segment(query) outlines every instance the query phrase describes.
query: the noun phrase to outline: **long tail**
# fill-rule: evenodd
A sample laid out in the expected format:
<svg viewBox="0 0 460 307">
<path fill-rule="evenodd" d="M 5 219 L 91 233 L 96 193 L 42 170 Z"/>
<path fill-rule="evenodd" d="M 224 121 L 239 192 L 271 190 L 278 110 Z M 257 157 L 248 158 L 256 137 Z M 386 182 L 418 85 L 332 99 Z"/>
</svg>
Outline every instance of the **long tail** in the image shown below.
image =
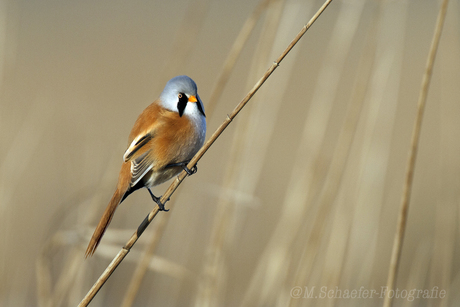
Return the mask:
<svg viewBox="0 0 460 307">
<path fill-rule="evenodd" d="M 125 195 L 125 191 L 118 188 L 113 195 L 100 220 L 94 232 L 86 250 L 85 257 L 92 256 L 96 250 L 97 247 L 100 242 L 103 235 L 104 235 L 105 231 L 110 223 L 115 212 L 118 206 L 124 198 L 122 197 Z"/>
</svg>

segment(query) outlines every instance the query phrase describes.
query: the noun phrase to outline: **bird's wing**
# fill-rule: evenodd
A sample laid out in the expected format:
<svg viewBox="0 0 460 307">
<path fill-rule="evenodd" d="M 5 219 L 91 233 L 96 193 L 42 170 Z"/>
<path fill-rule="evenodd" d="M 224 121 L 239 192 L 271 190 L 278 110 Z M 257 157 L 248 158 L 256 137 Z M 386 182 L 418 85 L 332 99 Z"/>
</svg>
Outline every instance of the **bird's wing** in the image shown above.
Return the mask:
<svg viewBox="0 0 460 307">
<path fill-rule="evenodd" d="M 150 131 L 148 132 L 140 135 L 133 140 L 125 152 L 123 158 L 125 162 L 126 162 L 130 161 L 139 150 L 144 147 L 147 143 L 151 141 L 153 137 L 153 133 Z M 137 160 L 137 158 L 134 159 Z"/>
<path fill-rule="evenodd" d="M 151 151 L 152 150 L 148 150 L 137 158 L 132 161 L 131 168 L 131 172 L 132 176 L 131 181 L 131 186 L 135 186 L 143 177 L 147 172 L 151 170 L 153 166 L 153 162 L 154 162 L 150 155 Z"/>
<path fill-rule="evenodd" d="M 162 124 L 157 120 L 161 110 L 158 101 L 155 101 L 142 112 L 137 119 L 133 127 L 129 136 L 128 143 L 129 145 L 123 157 L 125 162 L 131 162 L 131 173 L 132 177 L 131 182 L 131 187 L 138 183 L 149 170 L 151 170 L 155 162 L 152 153 L 154 138 L 158 128 Z"/>
<path fill-rule="evenodd" d="M 131 186 L 135 186 L 143 177 L 146 173 L 152 169 L 154 162 L 151 154 L 152 150 L 148 143 L 152 141 L 154 134 L 152 130 L 144 134 L 141 134 L 132 141 L 125 153 L 123 157 L 125 162 L 131 162 Z"/>
</svg>

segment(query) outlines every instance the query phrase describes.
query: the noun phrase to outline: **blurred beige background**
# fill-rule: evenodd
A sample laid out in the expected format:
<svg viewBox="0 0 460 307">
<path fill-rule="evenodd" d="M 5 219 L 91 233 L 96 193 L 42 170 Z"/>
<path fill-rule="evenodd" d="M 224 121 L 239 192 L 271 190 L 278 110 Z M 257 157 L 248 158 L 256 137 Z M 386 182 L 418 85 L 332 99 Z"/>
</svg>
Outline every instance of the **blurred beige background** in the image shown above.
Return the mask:
<svg viewBox="0 0 460 307">
<path fill-rule="evenodd" d="M 363 288 L 379 290 L 385 286 L 419 89 L 439 7 L 438 0 L 372 1 L 335 0 L 231 125 L 199 162 L 198 173 L 184 182 L 168 204 L 173 210 L 159 214 L 90 306 L 122 306 L 156 306 L 381 306 L 383 299 L 304 298 L 305 288 L 350 290 Z M 178 74 L 187 74 L 196 81 L 208 115 L 208 138 L 322 4 L 322 1 L 267 1 L 218 101 L 209 101 L 225 60 L 241 28 L 257 6 L 259 1 L 178 1 L 0 1 L 0 306 L 76 306 L 120 248 L 124 245 L 153 205 L 147 191 L 141 190 L 129 197 L 119 209 L 95 256 L 84 261 L 84 251 L 91 234 L 114 189 L 128 134 L 138 114 L 158 96 L 167 80 Z M 398 289 L 444 289 L 446 298 L 395 299 L 395 306 L 458 306 L 460 302 L 459 215 L 460 178 L 460 101 L 460 1 L 451 0 L 434 70 L 423 125 L 408 223 L 397 284 Z M 149 266 L 132 303 L 127 302 L 126 293 L 139 258 L 156 232 L 161 237 Z M 292 287 L 301 287 L 301 298 L 293 297 Z M 169 185 L 165 184 L 154 189 L 159 196 Z"/>
</svg>

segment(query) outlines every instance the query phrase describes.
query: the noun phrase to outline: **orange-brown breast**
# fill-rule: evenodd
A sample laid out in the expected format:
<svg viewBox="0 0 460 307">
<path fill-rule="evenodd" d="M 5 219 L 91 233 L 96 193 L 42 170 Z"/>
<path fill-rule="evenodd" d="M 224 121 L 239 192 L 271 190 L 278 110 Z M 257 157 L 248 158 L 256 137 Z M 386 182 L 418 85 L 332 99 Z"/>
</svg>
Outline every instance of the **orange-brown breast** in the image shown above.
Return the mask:
<svg viewBox="0 0 460 307">
<path fill-rule="evenodd" d="M 157 132 L 152 140 L 151 147 L 155 155 L 157 162 L 153 169 L 155 171 L 162 168 L 168 164 L 173 163 L 183 162 L 192 158 L 197 149 L 196 146 L 198 135 L 196 129 L 190 119 L 185 116 L 180 117 L 177 112 L 173 112 L 163 109 L 159 118 L 159 124 L 156 128 Z"/>
<path fill-rule="evenodd" d="M 134 159 L 149 150 L 152 151 L 153 171 L 158 171 L 168 164 L 182 162 L 191 159 L 195 153 L 200 148 L 197 145 L 198 134 L 191 120 L 185 116 L 180 117 L 177 112 L 170 111 L 165 109 L 159 105 L 158 101 L 155 101 L 144 110 L 138 118 L 131 132 L 128 141 L 129 145 L 138 135 L 150 132 L 153 136 L 152 140 L 137 152 L 133 158 Z"/>
</svg>

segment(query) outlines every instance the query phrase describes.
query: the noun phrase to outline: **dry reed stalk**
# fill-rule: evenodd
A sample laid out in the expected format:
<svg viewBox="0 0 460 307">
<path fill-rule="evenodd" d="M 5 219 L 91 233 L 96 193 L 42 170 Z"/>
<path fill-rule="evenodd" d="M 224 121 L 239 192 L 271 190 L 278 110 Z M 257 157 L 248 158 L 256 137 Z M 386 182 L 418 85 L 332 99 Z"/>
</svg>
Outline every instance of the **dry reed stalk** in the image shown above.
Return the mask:
<svg viewBox="0 0 460 307">
<path fill-rule="evenodd" d="M 352 216 L 350 208 L 343 199 L 347 197 L 344 195 L 340 196 L 340 189 L 345 189 L 344 178 L 344 174 L 349 163 L 351 149 L 356 136 L 357 129 L 359 118 L 363 116 L 363 106 L 369 86 L 375 61 L 375 54 L 377 46 L 377 23 L 373 22 L 370 26 L 365 39 L 366 43 L 358 64 L 357 71 L 349 104 L 343 125 L 340 133 L 329 173 L 320 197 L 320 207 L 324 205 L 329 206 L 334 202 L 342 202 L 342 205 L 338 204 L 335 206 L 337 207 L 331 231 L 331 239 L 326 239 L 328 243 L 327 253 L 324 262 L 323 269 L 325 273 L 320 284 L 335 286 L 339 284 L 343 270 L 352 222 Z M 300 283 L 306 280 L 299 277 L 296 282 Z"/>
<path fill-rule="evenodd" d="M 346 61 L 346 55 L 350 49 L 352 39 L 349 37 L 355 34 L 355 29 L 358 24 L 360 13 L 359 9 L 349 11 L 345 9 L 341 9 L 326 51 L 327 64 L 322 67 L 320 71 L 317 85 L 308 111 L 299 146 L 293 165 L 292 173 L 288 182 L 284 200 L 281 205 L 282 208 L 278 222 L 274 229 L 273 234 L 259 261 L 246 292 L 241 306 L 268 305 L 279 295 L 286 278 L 285 272 L 289 266 L 291 248 L 299 229 L 308 219 L 309 205 L 313 199 L 316 191 L 320 170 L 314 167 L 320 159 L 324 159 L 321 151 L 337 88 L 340 74 Z"/>
<path fill-rule="evenodd" d="M 224 88 L 233 69 L 237 59 L 249 36 L 252 32 L 259 17 L 266 7 L 269 0 L 261 0 L 258 4 L 253 12 L 248 18 L 239 33 L 224 63 L 223 67 L 213 90 L 206 108 L 207 117 L 211 118 L 218 100 Z M 150 242 L 146 247 L 143 255 L 137 266 L 125 295 L 122 305 L 124 307 L 128 307 L 132 305 L 139 289 L 144 275 L 148 267 L 148 265 L 166 225 L 169 219 L 170 215 L 165 215 L 163 219 L 160 220 Z M 170 203 L 170 208 L 174 207 L 174 202 Z"/>
<path fill-rule="evenodd" d="M 156 255 L 148 262 L 148 270 L 156 272 L 160 274 L 168 276 L 174 279 L 179 280 L 191 279 L 193 276 L 193 274 L 183 266 L 165 258 Z M 110 260 L 113 258 L 113 254 L 117 252 L 119 248 L 119 244 L 113 244 L 109 245 L 106 245 L 104 250 L 98 253 L 100 258 L 106 260 Z M 125 259 L 125 263 L 131 263 L 136 264 L 138 263 L 142 253 L 137 251 L 132 251 L 132 257 Z"/>
<path fill-rule="evenodd" d="M 59 267 L 66 268 L 58 270 L 59 274 L 50 293 L 49 302 L 46 306 L 54 306 L 71 305 L 80 300 L 83 291 L 85 280 L 84 272 L 81 268 L 82 261 L 80 248 L 67 248 L 75 246 L 75 240 L 81 240 L 81 238 L 86 238 L 92 233 L 93 229 L 88 227 L 88 221 L 94 219 L 98 213 L 98 204 L 105 200 L 107 190 L 111 189 L 113 185 L 105 185 L 104 182 L 111 182 L 109 181 L 119 174 L 113 172 L 113 168 L 102 167 L 101 177 L 95 180 L 91 185 L 84 188 L 75 193 L 69 200 L 65 201 L 53 215 L 50 225 L 51 229 L 61 229 L 66 216 L 73 216 L 76 220 L 76 224 L 73 231 L 59 231 L 51 235 L 45 237 L 52 237 L 46 244 L 38 258 L 36 267 L 37 273 L 37 290 L 49 286 L 41 284 L 47 280 L 40 278 L 38 270 L 42 272 L 46 269 L 51 272 L 55 270 L 56 265 L 53 261 L 60 249 L 65 246 L 66 253 L 63 259 L 65 263 Z M 105 243 L 101 245 L 101 251 L 105 249 L 107 243 L 116 241 L 120 236 L 112 235 L 117 229 L 109 229 Z M 108 165 L 113 164 L 115 156 L 111 156 L 109 160 L 104 162 Z M 91 165 L 85 164 L 86 168 L 93 170 Z M 80 267 L 77 271 L 68 268 Z M 63 302 L 64 297 L 68 303 Z M 100 165 L 105 165 L 102 161 Z"/>
<path fill-rule="evenodd" d="M 259 19 L 261 15 L 265 10 L 267 6 L 272 0 L 260 0 L 252 13 L 245 22 L 233 44 L 224 62 L 223 67 L 212 91 L 206 107 L 206 113 L 208 117 L 211 117 L 227 83 L 231 73 L 241 52 Z"/>
<path fill-rule="evenodd" d="M 413 180 L 413 176 L 414 172 L 423 117 L 435 58 L 447 10 L 448 0 L 444 0 L 441 5 L 436 24 L 435 31 L 428 56 L 426 67 L 421 86 L 417 107 L 417 112 L 412 133 L 411 144 L 405 178 L 404 189 L 400 205 L 400 211 L 398 217 L 397 229 L 395 234 L 387 281 L 387 294 L 384 301 L 383 306 L 388 307 L 392 306 L 394 296 L 390 296 L 390 291 L 394 289 L 398 270 L 406 225 Z"/>
<path fill-rule="evenodd" d="M 429 288 L 436 287 L 447 292 L 446 297 L 439 302 L 439 306 L 458 305 L 453 298 L 457 288 L 452 285 L 456 265 L 455 250 L 456 234 L 458 233 L 459 211 L 458 205 L 460 180 L 458 175 L 460 170 L 459 146 L 454 145 L 458 138 L 453 131 L 460 131 L 460 124 L 458 120 L 458 114 L 460 114 L 460 108 L 458 101 L 460 90 L 457 83 L 451 81 L 460 76 L 460 23 L 458 18 L 451 18 L 445 25 L 443 32 L 443 48 L 439 49 L 438 60 L 440 88 L 436 95 L 439 102 L 439 112 L 437 118 L 439 138 L 438 146 L 432 146 L 438 148 L 439 160 L 437 170 L 437 190 L 435 218 L 433 243 L 431 247 L 431 256 L 429 264 L 419 268 L 429 267 Z M 456 12 L 459 8 L 459 2 L 452 2 L 449 11 Z"/>
<path fill-rule="evenodd" d="M 67 269 L 62 270 L 53 287 L 52 282 L 53 258 L 62 246 L 74 246 L 79 236 L 75 231 L 61 231 L 54 234 L 44 245 L 35 263 L 36 271 L 38 298 L 39 306 L 48 306 L 46 307 L 69 305 L 72 301 L 71 296 L 81 292 L 73 290 L 81 286 L 82 275 L 80 270 L 83 260 L 81 256 L 81 250 L 78 248 L 72 248 L 68 249 L 67 255 L 62 266 Z"/>
<path fill-rule="evenodd" d="M 14 136 L 10 143 L 5 144 L 6 148 L 0 162 L 0 246 L 4 247 L 13 246 L 18 240 L 15 233 L 23 227 L 14 220 L 14 210 L 16 206 L 12 206 L 12 200 L 14 196 L 14 192 L 20 190 L 24 178 L 30 171 L 31 163 L 43 139 L 55 112 L 50 100 L 44 97 L 38 97 L 28 108 L 25 116 L 17 131 L 10 131 Z M 13 293 L 12 289 L 23 289 L 31 277 L 26 274 L 26 272 L 21 272 L 22 268 L 18 267 L 16 271 L 18 278 L 10 279 L 7 278 L 8 264 L 2 259 L 6 259 L 10 248 L 0 248 L 0 284 L 2 284 L 0 292 L 0 301 L 7 301 L 10 297 L 9 293 Z M 27 150 L 24 150 L 24 144 L 27 144 Z M 45 291 L 39 294 L 47 293 L 45 289 L 40 289 Z M 2 298 L 4 292 L 6 298 Z"/>
<path fill-rule="evenodd" d="M 164 67 L 163 72 L 159 75 L 164 76 L 176 75 L 185 64 L 187 58 L 195 43 L 208 11 L 210 2 L 209 0 L 195 0 L 190 2 L 187 8 L 187 13 L 184 18 L 172 47 L 173 55 L 169 56 L 169 60 Z M 143 279 L 148 269 L 149 264 L 159 242 L 162 234 L 169 220 L 170 215 L 164 215 L 160 221 L 150 241 L 146 246 L 143 254 L 136 267 L 122 302 L 122 307 L 127 307 L 132 306 L 139 290 Z M 174 205 L 174 201 L 169 204 L 171 209 Z M 207 110 L 207 116 L 210 117 L 209 111 Z"/>
<path fill-rule="evenodd" d="M 430 288 L 438 287 L 439 291 L 446 290 L 446 296 L 439 302 L 439 306 L 447 306 L 450 294 L 449 287 L 451 279 L 453 275 L 455 264 L 454 258 L 455 252 L 455 248 L 453 243 L 456 239 L 458 221 L 457 217 L 458 211 L 458 195 L 455 200 L 451 198 L 449 194 L 458 193 L 453 186 L 451 191 L 446 191 L 442 185 L 439 190 L 446 193 L 438 193 L 441 195 L 436 203 L 434 237 L 430 260 L 429 282 Z M 439 168 L 444 175 L 445 179 L 449 171 L 442 167 Z M 445 186 L 449 186 L 449 183 L 445 182 Z M 457 289 L 450 289 L 455 292 Z M 453 164 L 449 164 L 450 169 Z M 454 180 L 450 182 L 455 182 L 455 178 Z"/>
<path fill-rule="evenodd" d="M 410 270 L 408 275 L 409 277 L 405 289 L 423 289 L 425 286 L 425 282 L 427 278 L 430 260 L 431 260 L 430 247 L 431 244 L 426 240 L 422 240 L 418 245 L 411 264 Z M 412 302 L 408 300 L 404 300 L 403 307 L 417 306 L 419 303 L 414 300 Z"/>
<path fill-rule="evenodd" d="M 210 7 L 210 0 L 190 0 L 187 6 L 186 13 L 178 30 L 171 48 L 171 54 L 168 58 L 168 61 L 164 63 L 164 65 L 161 71 L 158 75 L 165 79 L 164 82 L 157 82 L 158 86 L 165 83 L 172 76 L 179 72 L 183 71 L 183 68 L 186 64 L 187 59 L 194 47 L 198 36 L 205 20 Z M 158 91 L 161 88 L 157 88 Z"/>
<path fill-rule="evenodd" d="M 48 231 L 47 240 L 44 244 L 35 262 L 36 280 L 36 286 L 38 306 L 58 306 L 62 305 L 62 301 L 61 297 L 68 296 L 71 303 L 73 301 L 69 298 L 73 295 L 81 295 L 82 277 L 77 278 L 73 275 L 82 274 L 80 270 L 72 275 L 72 271 L 68 269 L 64 270 L 60 270 L 53 287 L 53 280 L 52 275 L 53 269 L 53 259 L 51 259 L 59 250 L 62 246 L 73 246 L 76 240 L 83 236 L 79 231 L 59 231 L 51 234 L 52 229 L 60 228 L 67 215 L 80 216 L 74 212 L 88 207 L 79 204 L 87 200 L 92 200 L 96 205 L 100 196 L 92 186 L 79 191 L 59 208 L 53 215 Z M 78 248 L 66 248 L 65 264 L 62 267 L 70 268 L 72 265 L 70 258 L 79 260 L 81 264 L 81 250 Z M 86 223 L 77 223 L 75 229 L 85 229 Z M 62 285 L 65 280 L 71 280 L 71 287 L 63 287 Z M 91 215 L 92 210 L 87 210 L 82 215 L 88 217 L 88 211 Z M 87 206 L 91 208 L 96 206 Z"/>
<path fill-rule="evenodd" d="M 249 89 L 254 82 L 265 69 L 267 64 L 270 60 L 270 55 L 280 20 L 281 15 L 285 0 L 269 0 L 268 6 L 264 21 L 253 56 L 248 72 L 246 82 Z M 254 103 L 249 107 L 253 108 Z"/>
<path fill-rule="evenodd" d="M 46 307 L 51 306 L 52 288 L 52 277 L 51 270 L 49 267 L 48 262 L 44 260 L 44 257 L 39 257 L 36 262 L 36 269 L 37 291 L 37 302 L 39 307 Z"/>
<path fill-rule="evenodd" d="M 378 242 L 377 238 L 385 197 L 385 180 L 389 174 L 388 167 L 391 155 L 390 151 L 398 102 L 403 64 L 404 36 L 407 17 L 407 2 L 380 5 L 380 13 L 374 26 L 378 26 L 378 31 L 375 31 L 375 56 L 373 73 L 369 78 L 368 94 L 365 98 L 367 105 L 366 125 L 360 130 L 372 133 L 365 133 L 362 142 L 362 155 L 358 155 L 361 167 L 353 167 L 352 163 L 348 163 L 350 174 L 357 173 L 361 174 L 350 190 L 346 186 L 351 183 L 344 184 L 342 196 L 349 199 L 347 206 L 342 204 L 345 216 L 349 216 L 348 234 L 346 251 L 342 257 L 343 263 L 337 271 L 333 279 L 320 282 L 331 287 L 338 286 L 354 288 L 358 285 L 371 285 L 376 282 L 375 274 L 371 273 L 374 267 L 378 267 Z M 324 270 L 318 269 L 326 280 L 328 275 L 325 271 L 329 265 L 325 264 Z M 332 258 L 336 257 L 336 252 L 330 251 Z M 343 301 L 335 297 L 335 304 Z M 331 239 L 331 245 L 338 242 Z M 325 192 L 326 197 L 333 193 Z M 313 268 L 318 268 L 316 261 Z M 323 236 L 322 240 L 329 240 Z M 345 276 L 343 281 L 340 276 Z M 308 280 L 314 279 L 310 276 Z"/>
<path fill-rule="evenodd" d="M 215 108 L 220 97 L 238 58 L 240 54 L 255 26 L 262 12 L 266 9 L 267 5 L 270 0 L 261 0 L 256 7 L 253 12 L 248 18 L 240 31 L 224 63 L 223 67 L 210 96 L 210 98 L 206 107 L 206 113 L 208 118 L 212 118 Z M 126 292 L 125 297 L 122 303 L 122 307 L 127 307 L 131 306 L 139 289 L 142 280 L 148 267 L 149 260 L 152 256 L 155 250 L 160 238 L 171 215 L 165 215 L 157 224 L 151 240 L 146 247 L 143 255 L 133 275 L 132 279 Z M 174 207 L 174 201 L 170 203 L 170 208 Z"/>
<path fill-rule="evenodd" d="M 367 114 L 364 118 L 362 141 L 356 161 L 350 161 L 349 169 L 360 176 L 354 176 L 356 183 L 350 188 L 344 187 L 344 192 L 354 206 L 350 207 L 353 221 L 351 226 L 346 255 L 348 260 L 342 269 L 344 278 L 343 284 L 347 286 L 366 285 L 375 283 L 377 274 L 370 274 L 374 268 L 379 268 L 378 261 L 378 243 L 379 229 L 385 197 L 386 179 L 388 175 L 392 139 L 397 108 L 403 63 L 404 37 L 407 13 L 407 1 L 382 4 L 378 20 L 377 44 L 375 66 L 370 82 L 366 110 Z M 366 249 L 366 253 L 361 252 Z"/>
<path fill-rule="evenodd" d="M 319 210 L 309 237 L 302 252 L 301 260 L 297 267 L 293 285 L 303 285 L 308 281 L 307 277 L 311 270 L 311 265 L 319 247 L 320 240 L 317 236 L 324 233 L 327 224 L 326 217 L 332 213 L 333 205 L 338 195 L 354 138 L 370 81 L 375 59 L 376 44 L 375 40 L 377 36 L 375 22 L 368 30 L 367 42 L 359 61 L 352 93 L 348 105 L 344 121 L 336 145 L 330 167 L 319 200 Z M 325 263 L 322 268 L 322 282 L 316 284 L 332 286 L 338 285 L 344 264 L 346 248 L 349 237 L 351 218 L 346 219 L 349 209 L 338 207 L 341 213 L 337 213 L 331 229 L 331 238 L 334 234 L 341 238 L 335 239 L 320 238 L 325 242 L 330 242 L 325 259 Z M 289 306 L 297 306 L 301 301 L 288 297 Z M 336 230 L 333 228 L 341 228 Z"/>
<path fill-rule="evenodd" d="M 231 185 L 231 188 L 249 195 L 253 195 L 264 167 L 263 166 L 269 148 L 269 144 L 275 129 L 275 123 L 283 104 L 283 96 L 289 84 L 289 77 L 294 67 L 294 62 L 288 62 L 283 64 L 283 70 L 270 80 L 277 86 L 266 88 L 257 96 L 257 101 L 251 105 L 251 115 L 248 111 L 244 117 L 245 122 L 242 126 L 241 119 L 237 129 L 241 136 L 234 135 L 236 146 L 235 150 L 238 155 L 237 166 L 229 164 L 230 168 L 236 169 L 234 181 Z M 292 9 L 293 4 L 278 0 L 273 2 L 267 15 L 267 21 L 254 55 L 252 68 L 249 72 L 248 83 L 252 83 L 263 71 L 269 59 L 276 56 L 276 50 L 280 50 L 286 43 L 286 38 L 295 31 L 297 18 L 288 19 L 289 14 L 299 12 Z M 291 57 L 295 58 L 298 51 L 298 48 L 291 53 Z M 308 14 L 309 10 L 303 7 L 302 12 Z M 300 4 L 294 6 L 300 10 Z"/>
<path fill-rule="evenodd" d="M 65 274 L 61 274 L 56 284 L 53 295 L 53 306 L 62 306 L 69 305 L 72 303 L 69 299 L 70 290 L 77 284 L 76 276 L 79 275 L 82 263 L 84 261 L 81 256 L 80 249 L 76 248 L 69 252 L 70 257 L 67 258 L 63 267 L 65 267 Z"/>
<path fill-rule="evenodd" d="M 226 289 L 226 278 L 228 274 L 224 254 L 225 250 L 231 249 L 232 241 L 239 228 L 235 225 L 238 221 L 235 210 L 235 203 L 240 203 L 239 197 L 231 198 L 226 191 L 236 191 L 245 195 L 252 195 L 255 184 L 251 182 L 257 182 L 261 167 L 257 167 L 264 159 L 264 154 L 254 155 L 255 147 L 257 152 L 263 153 L 271 133 L 272 129 L 264 129 L 257 119 L 262 116 L 260 102 L 264 101 L 263 97 L 266 91 L 260 91 L 256 100 L 248 107 L 246 112 L 240 118 L 235 130 L 222 186 L 224 190 L 219 197 L 216 211 L 214 215 L 210 238 L 199 279 L 198 292 L 196 296 L 195 305 L 201 307 L 222 305 Z M 258 45 L 254 53 L 251 69 L 248 73 L 248 81 L 253 83 L 254 76 L 258 76 L 263 72 L 263 68 L 269 60 L 276 39 L 284 4 L 284 0 L 276 0 L 269 3 Z M 270 103 L 263 108 L 265 119 L 272 123 L 269 119 L 275 116 L 282 100 L 274 96 L 270 97 Z M 284 69 L 279 73 L 283 75 L 290 71 L 289 67 L 283 66 Z M 251 122 L 259 123 L 258 129 L 251 128 Z M 282 84 L 278 84 L 277 90 L 283 92 Z"/>
<path fill-rule="evenodd" d="M 149 267 L 151 260 L 160 240 L 162 234 L 169 219 L 169 215 L 163 215 L 163 218 L 159 219 L 157 222 L 156 228 L 149 242 L 146 246 L 140 259 L 137 265 L 123 299 L 121 306 L 126 307 L 132 306 L 139 290 L 143 279 Z M 171 204 L 175 204 L 173 200 L 170 204 L 171 209 Z"/>
<path fill-rule="evenodd" d="M 280 64 L 290 51 L 297 43 L 332 1 L 333 0 L 327 0 L 304 27 L 300 31 L 288 46 L 274 62 L 244 98 L 226 118 L 204 145 L 192 159 L 186 167 L 193 168 L 201 158 L 223 132 L 232 121 L 244 107 L 252 97 Z M 147 216 L 123 248 L 118 253 L 80 303 L 79 306 L 87 306 L 91 301 L 105 282 L 129 252 L 132 247 L 159 211 L 159 207 L 155 206 L 154 208 Z M 185 178 L 187 174 L 184 170 L 172 183 L 161 198 L 161 202 L 165 204 Z"/>
<path fill-rule="evenodd" d="M 457 99 L 460 95 L 460 90 L 457 83 L 451 81 L 460 78 L 460 22 L 458 14 L 457 18 L 453 18 L 445 25 L 443 47 L 440 51 L 439 59 L 441 74 L 440 112 L 439 116 L 440 126 L 440 165 L 438 174 L 439 178 L 439 190 L 440 198 L 436 208 L 435 243 L 432 248 L 433 252 L 430 276 L 432 277 L 429 283 L 447 291 L 446 298 L 439 304 L 443 306 L 459 304 L 454 299 L 457 288 L 452 283 L 457 262 L 455 256 L 455 244 L 458 231 L 459 215 L 460 211 L 458 205 L 460 180 L 458 175 L 460 170 L 459 146 L 454 145 L 458 139 L 452 131 L 460 131 L 460 124 L 458 120 L 458 114 L 460 114 L 460 107 Z M 452 2 L 449 11 L 454 12 L 459 11 L 459 2 Z M 444 274 L 434 279 L 436 269 Z"/>
</svg>

